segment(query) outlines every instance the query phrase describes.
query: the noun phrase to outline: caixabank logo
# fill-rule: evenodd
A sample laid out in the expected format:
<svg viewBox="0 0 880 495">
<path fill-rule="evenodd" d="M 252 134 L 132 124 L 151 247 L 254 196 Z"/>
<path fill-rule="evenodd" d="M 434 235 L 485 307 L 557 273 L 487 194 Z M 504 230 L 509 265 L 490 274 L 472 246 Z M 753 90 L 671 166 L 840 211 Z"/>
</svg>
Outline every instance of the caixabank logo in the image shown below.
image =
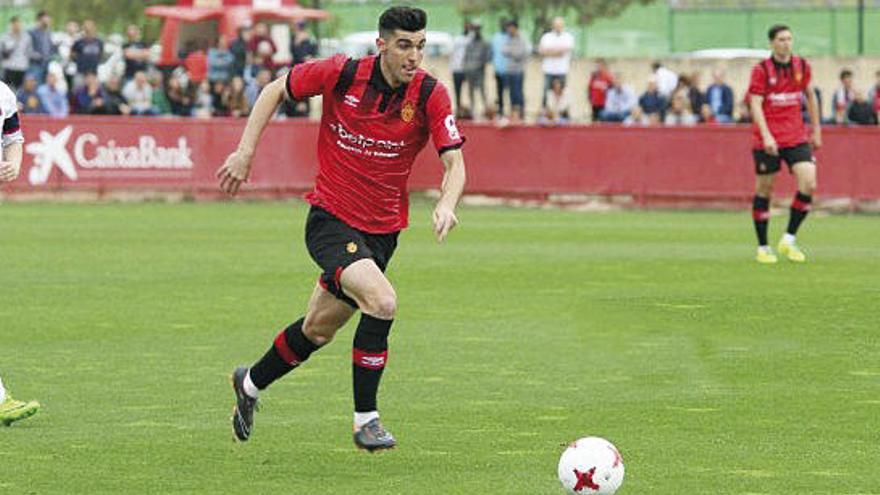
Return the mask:
<svg viewBox="0 0 880 495">
<path fill-rule="evenodd" d="M 56 134 L 46 131 L 39 131 L 39 140 L 26 145 L 26 152 L 34 157 L 33 163 L 28 172 L 28 180 L 31 185 L 39 185 L 46 184 L 55 166 L 68 180 L 77 181 L 81 170 L 103 171 L 111 175 L 113 171 L 162 170 L 192 170 L 194 166 L 192 159 L 192 150 L 189 146 L 185 137 L 179 137 L 175 146 L 161 146 L 154 136 L 148 134 L 137 136 L 130 142 L 118 142 L 114 139 L 103 140 L 97 135 L 91 132 L 82 132 L 72 139 L 75 130 L 73 126 L 67 126 Z"/>
</svg>

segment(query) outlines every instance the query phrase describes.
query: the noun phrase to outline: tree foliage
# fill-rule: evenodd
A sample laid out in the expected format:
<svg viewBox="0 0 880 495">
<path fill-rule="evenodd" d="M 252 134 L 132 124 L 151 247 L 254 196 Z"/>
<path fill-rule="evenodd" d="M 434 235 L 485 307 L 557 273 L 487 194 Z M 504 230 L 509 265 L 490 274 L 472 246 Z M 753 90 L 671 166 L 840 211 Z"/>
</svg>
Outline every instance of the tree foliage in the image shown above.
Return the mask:
<svg viewBox="0 0 880 495">
<path fill-rule="evenodd" d="M 117 0 L 34 0 L 33 6 L 36 11 L 43 10 L 50 14 L 54 20 L 54 29 L 63 29 L 63 24 L 69 21 L 76 21 L 80 23 L 87 19 L 94 20 L 98 26 L 99 31 L 103 33 L 122 32 L 127 24 L 134 24 L 140 26 L 144 31 L 145 39 L 157 39 L 161 24 L 160 20 L 145 16 L 144 9 L 149 6 L 156 5 L 174 5 L 177 0 L 147 0 L 139 1 Z"/>
</svg>

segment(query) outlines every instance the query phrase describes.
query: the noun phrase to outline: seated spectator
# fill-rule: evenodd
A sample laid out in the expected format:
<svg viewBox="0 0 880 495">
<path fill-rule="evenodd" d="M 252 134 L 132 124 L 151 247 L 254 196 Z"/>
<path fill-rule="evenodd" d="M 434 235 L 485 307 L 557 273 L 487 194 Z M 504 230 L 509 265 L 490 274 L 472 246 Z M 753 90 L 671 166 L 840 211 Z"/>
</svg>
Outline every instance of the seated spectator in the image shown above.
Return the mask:
<svg viewBox="0 0 880 495">
<path fill-rule="evenodd" d="M 149 80 L 152 90 L 152 106 L 156 109 L 157 115 L 171 115 L 171 108 L 170 103 L 167 97 L 163 73 L 159 72 L 155 72 L 150 75 Z"/>
<path fill-rule="evenodd" d="M 104 106 L 100 111 L 101 114 L 108 115 L 130 115 L 131 109 L 122 93 L 122 85 L 121 78 L 117 75 L 111 75 L 104 86 L 105 102 Z"/>
<path fill-rule="evenodd" d="M 253 82 L 246 87 L 245 93 L 248 105 L 252 109 L 262 89 L 268 85 L 271 81 L 272 73 L 266 69 L 262 69 L 257 74 L 257 76 Z"/>
<path fill-rule="evenodd" d="M 167 96 L 172 114 L 178 116 L 191 116 L 193 108 L 193 97 L 191 93 L 184 88 L 181 82 L 181 78 L 172 75 L 168 82 L 168 87 Z"/>
<path fill-rule="evenodd" d="M 710 106 L 708 103 L 704 103 L 700 108 L 699 121 L 706 124 L 715 124 L 719 123 L 714 115 Z"/>
<path fill-rule="evenodd" d="M 74 94 L 73 101 L 74 106 L 73 113 L 78 114 L 91 114 L 100 113 L 105 104 L 105 93 L 95 73 L 87 73 L 82 86 L 77 89 Z"/>
<path fill-rule="evenodd" d="M 214 82 L 211 86 L 212 112 L 212 116 L 229 116 L 229 110 L 226 104 L 225 94 L 227 86 L 222 82 Z"/>
<path fill-rule="evenodd" d="M 46 111 L 41 102 L 37 92 L 37 83 L 36 78 L 32 75 L 26 75 L 23 84 L 16 94 L 19 110 L 25 114 L 44 114 Z"/>
<path fill-rule="evenodd" d="M 849 107 L 847 113 L 847 121 L 856 125 L 878 125 L 877 117 L 872 106 L 867 100 L 863 91 L 859 90 L 855 90 L 854 94 L 854 98 Z"/>
<path fill-rule="evenodd" d="M 567 91 L 561 78 L 553 78 L 551 82 L 551 86 L 546 95 L 546 105 L 539 116 L 539 124 L 546 125 L 563 125 L 568 123 L 570 119 L 570 100 Z"/>
<path fill-rule="evenodd" d="M 716 69 L 713 73 L 714 83 L 708 87 L 706 94 L 706 102 L 709 106 L 712 114 L 718 123 L 729 123 L 733 122 L 733 115 L 734 97 L 732 89 L 725 81 L 725 75 L 724 71 L 720 69 Z"/>
<path fill-rule="evenodd" d="M 152 98 L 153 89 L 147 80 L 146 74 L 142 71 L 138 71 L 132 80 L 125 84 L 122 93 L 129 105 L 131 115 L 142 116 L 156 115 L 158 113 L 157 109 L 153 107 Z"/>
<path fill-rule="evenodd" d="M 841 86 L 835 92 L 832 97 L 833 113 L 833 123 L 840 124 L 846 123 L 846 116 L 849 105 L 853 100 L 855 95 L 853 85 L 853 72 L 848 69 L 843 69 L 840 74 Z"/>
<path fill-rule="evenodd" d="M 690 126 L 697 124 L 697 118 L 693 113 L 690 106 L 690 101 L 687 97 L 685 92 L 680 91 L 673 94 L 671 103 L 664 120 L 664 124 L 670 126 L 685 125 Z"/>
<path fill-rule="evenodd" d="M 194 99 L 193 116 L 199 118 L 210 118 L 212 115 L 213 108 L 210 83 L 206 80 L 203 80 L 198 86 Z"/>
<path fill-rule="evenodd" d="M 69 115 L 69 109 L 68 96 L 66 92 L 59 89 L 57 82 L 57 77 L 54 72 L 47 72 L 46 77 L 46 82 L 37 88 L 37 94 L 42 105 L 46 112 L 53 117 L 65 117 Z"/>
<path fill-rule="evenodd" d="M 600 120 L 606 122 L 623 122 L 636 105 L 637 99 L 634 92 L 630 86 L 623 83 L 622 73 L 615 73 L 614 80 L 606 95 L 605 107 L 600 114 Z"/>
<path fill-rule="evenodd" d="M 234 117 L 244 117 L 248 116 L 250 109 L 245 93 L 245 87 L 243 79 L 238 76 L 234 76 L 224 94 L 225 100 L 225 104 L 228 109 L 230 115 Z"/>
<path fill-rule="evenodd" d="M 623 125 L 628 126 L 647 126 L 650 122 L 648 116 L 646 115 L 641 107 L 637 105 L 634 107 L 629 116 L 626 117 L 623 122 Z"/>
<path fill-rule="evenodd" d="M 662 121 L 663 116 L 668 105 L 668 101 L 660 94 L 655 76 L 651 76 L 648 80 L 646 92 L 641 95 L 639 101 L 640 113 L 644 115 L 647 120 L 653 120 L 655 115 L 657 122 Z"/>
<path fill-rule="evenodd" d="M 700 72 L 694 72 L 690 77 L 685 79 L 688 83 L 687 90 L 687 94 L 690 104 L 691 109 L 695 109 L 698 113 L 706 102 L 706 96 L 700 89 Z"/>
<path fill-rule="evenodd" d="M 880 121 L 880 69 L 875 74 L 876 82 L 869 92 L 868 97 L 868 101 L 871 105 L 874 111 L 876 118 Z"/>
<path fill-rule="evenodd" d="M 207 56 L 207 65 L 208 69 L 207 76 L 209 81 L 213 83 L 218 82 L 227 83 L 232 77 L 235 64 L 235 57 L 232 52 L 228 49 L 228 45 L 225 37 L 221 35 L 218 39 L 216 47 L 209 49 Z"/>
</svg>

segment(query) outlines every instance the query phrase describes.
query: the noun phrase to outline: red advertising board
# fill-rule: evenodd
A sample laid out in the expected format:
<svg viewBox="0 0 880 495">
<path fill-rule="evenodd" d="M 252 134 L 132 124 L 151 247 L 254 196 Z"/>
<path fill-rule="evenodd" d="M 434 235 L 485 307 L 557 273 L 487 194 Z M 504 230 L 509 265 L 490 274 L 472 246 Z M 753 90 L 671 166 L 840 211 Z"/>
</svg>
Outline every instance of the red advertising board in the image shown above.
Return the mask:
<svg viewBox="0 0 880 495">
<path fill-rule="evenodd" d="M 505 195 L 569 193 L 631 195 L 645 202 L 669 200 L 730 200 L 750 197 L 754 177 L 748 127 L 630 128 L 615 126 L 575 126 L 560 128 L 520 127 L 501 129 L 488 125 L 465 125 L 463 131 L 469 139 L 465 147 L 469 192 Z M 100 193 L 138 190 L 175 192 L 201 197 L 217 194 L 216 169 L 237 143 L 245 122 L 237 119 L 198 120 L 169 118 L 73 117 L 61 119 L 28 115 L 24 120 L 26 151 L 21 178 L 1 189 L 10 196 L 52 192 L 89 191 Z M 311 188 L 316 161 L 317 122 L 289 120 L 272 123 L 265 131 L 245 195 L 292 195 Z M 817 154 L 820 171 L 820 196 L 858 200 L 880 200 L 880 128 L 827 128 L 824 147 Z M 418 158 L 410 183 L 413 190 L 438 188 L 443 168 L 430 145 Z M 791 191 L 792 180 L 784 177 L 779 192 Z"/>
</svg>

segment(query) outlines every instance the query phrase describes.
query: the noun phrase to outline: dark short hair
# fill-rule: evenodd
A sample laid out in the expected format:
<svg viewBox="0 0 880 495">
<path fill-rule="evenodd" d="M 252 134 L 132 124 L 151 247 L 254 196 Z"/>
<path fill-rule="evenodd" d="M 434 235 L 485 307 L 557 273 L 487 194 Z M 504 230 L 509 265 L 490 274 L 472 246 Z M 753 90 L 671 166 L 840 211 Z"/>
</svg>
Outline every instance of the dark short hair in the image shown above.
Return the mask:
<svg viewBox="0 0 880 495">
<path fill-rule="evenodd" d="M 840 76 L 839 76 L 841 80 L 853 76 L 853 72 L 849 69 L 844 69 L 840 72 Z"/>
<path fill-rule="evenodd" d="M 423 9 L 400 6 L 395 6 L 384 11 L 379 20 L 379 33 L 383 38 L 393 34 L 394 31 L 399 30 L 410 32 L 416 32 L 426 28 L 427 20 L 427 14 Z"/>
<path fill-rule="evenodd" d="M 792 31 L 787 25 L 778 24 L 771 27 L 768 32 L 768 40 L 773 41 L 780 32 L 787 31 Z"/>
<path fill-rule="evenodd" d="M 18 22 L 20 20 L 18 16 L 16 15 L 17 16 L 12 16 L 9 20 L 10 23 Z"/>
<path fill-rule="evenodd" d="M 48 16 L 48 13 L 45 11 L 39 11 L 36 16 L 37 21 L 38 20 L 43 18 L 44 17 Z"/>
</svg>

